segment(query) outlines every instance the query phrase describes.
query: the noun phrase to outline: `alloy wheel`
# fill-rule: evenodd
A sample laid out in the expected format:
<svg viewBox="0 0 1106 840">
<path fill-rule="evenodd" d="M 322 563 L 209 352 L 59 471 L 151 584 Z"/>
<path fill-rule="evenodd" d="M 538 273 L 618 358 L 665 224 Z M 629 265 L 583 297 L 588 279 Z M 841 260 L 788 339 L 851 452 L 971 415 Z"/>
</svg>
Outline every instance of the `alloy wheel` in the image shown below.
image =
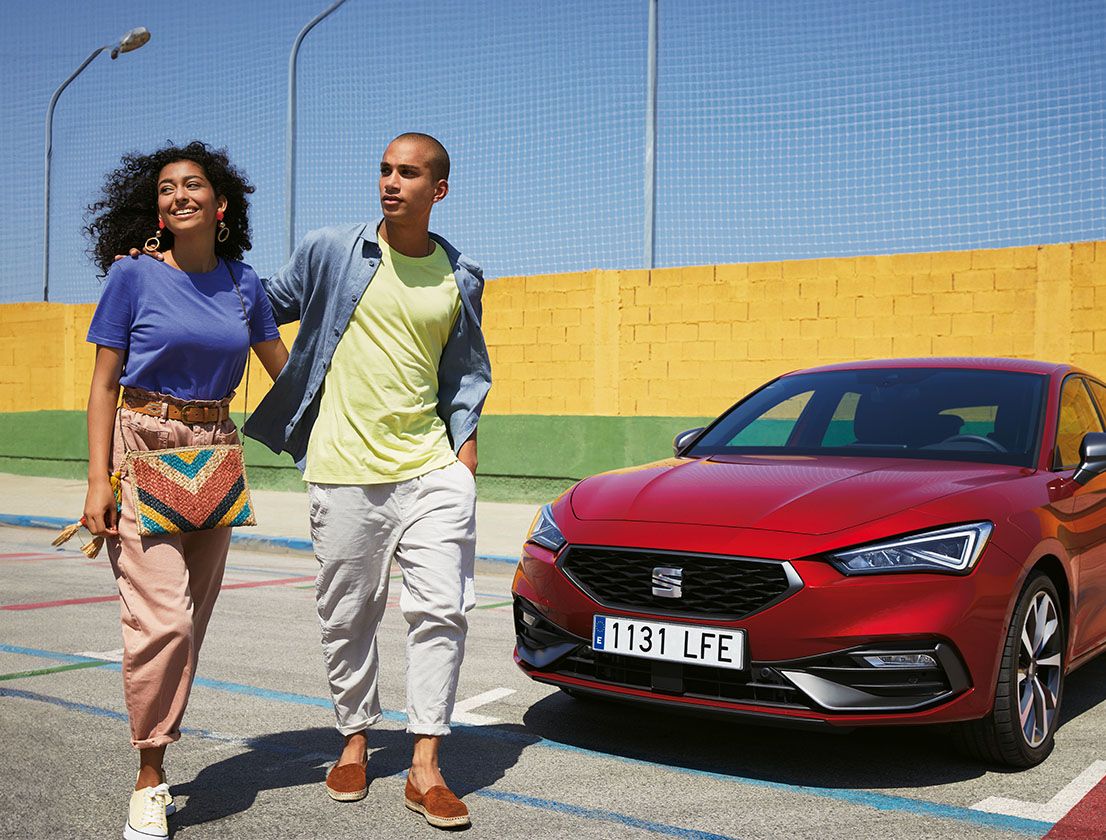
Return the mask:
<svg viewBox="0 0 1106 840">
<path fill-rule="evenodd" d="M 1034 596 L 1024 618 L 1018 654 L 1016 695 L 1023 738 L 1028 746 L 1035 748 L 1041 745 L 1052 731 L 1059 703 L 1059 696 L 1062 674 L 1062 655 L 1063 635 L 1060 631 L 1060 620 L 1055 602 L 1048 591 L 1039 591 Z"/>
</svg>

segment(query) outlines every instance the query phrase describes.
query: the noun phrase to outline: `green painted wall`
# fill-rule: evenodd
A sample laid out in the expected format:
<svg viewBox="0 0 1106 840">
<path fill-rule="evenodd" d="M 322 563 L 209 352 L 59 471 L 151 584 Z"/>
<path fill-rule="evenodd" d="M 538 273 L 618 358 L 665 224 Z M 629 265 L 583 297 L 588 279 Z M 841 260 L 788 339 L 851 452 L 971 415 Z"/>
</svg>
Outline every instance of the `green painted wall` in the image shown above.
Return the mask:
<svg viewBox="0 0 1106 840">
<path fill-rule="evenodd" d="M 514 415 L 483 417 L 479 432 L 480 472 L 478 482 L 481 498 L 492 501 L 538 502 L 552 499 L 576 480 L 598 472 L 656 460 L 671 455 L 671 440 L 676 433 L 708 422 L 707 418 L 671 417 L 609 417 Z M 86 474 L 87 444 L 84 413 L 75 411 L 0 413 L 0 472 L 57 477 L 84 478 Z M 277 456 L 255 441 L 246 439 L 246 456 L 251 484 L 256 488 L 297 490 L 303 487 L 300 475 L 287 456 Z"/>
</svg>

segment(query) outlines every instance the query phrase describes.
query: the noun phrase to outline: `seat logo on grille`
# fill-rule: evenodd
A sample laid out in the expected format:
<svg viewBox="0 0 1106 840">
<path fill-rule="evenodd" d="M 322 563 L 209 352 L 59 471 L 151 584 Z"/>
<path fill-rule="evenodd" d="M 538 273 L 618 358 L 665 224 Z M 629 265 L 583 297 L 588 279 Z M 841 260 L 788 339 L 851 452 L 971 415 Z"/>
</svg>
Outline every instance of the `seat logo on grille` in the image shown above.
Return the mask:
<svg viewBox="0 0 1106 840">
<path fill-rule="evenodd" d="M 682 590 L 683 568 L 654 567 L 652 571 L 652 592 L 655 596 L 674 599 L 682 597 Z"/>
</svg>

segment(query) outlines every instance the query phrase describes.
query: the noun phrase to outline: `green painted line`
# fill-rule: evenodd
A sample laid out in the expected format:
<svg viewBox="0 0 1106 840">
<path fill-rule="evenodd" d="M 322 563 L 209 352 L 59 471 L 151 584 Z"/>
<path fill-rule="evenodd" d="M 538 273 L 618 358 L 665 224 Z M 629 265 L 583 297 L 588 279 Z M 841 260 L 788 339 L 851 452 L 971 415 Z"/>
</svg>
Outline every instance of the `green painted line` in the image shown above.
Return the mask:
<svg viewBox="0 0 1106 840">
<path fill-rule="evenodd" d="M 106 666 L 114 663 L 106 661 L 87 661 L 61 665 L 45 668 L 33 670 L 16 672 L 0 675 L 0 681 L 38 676 L 73 670 Z"/>
<path fill-rule="evenodd" d="M 484 605 L 480 605 L 475 608 L 479 609 L 488 609 L 510 605 L 514 602 L 510 600 Z"/>
</svg>

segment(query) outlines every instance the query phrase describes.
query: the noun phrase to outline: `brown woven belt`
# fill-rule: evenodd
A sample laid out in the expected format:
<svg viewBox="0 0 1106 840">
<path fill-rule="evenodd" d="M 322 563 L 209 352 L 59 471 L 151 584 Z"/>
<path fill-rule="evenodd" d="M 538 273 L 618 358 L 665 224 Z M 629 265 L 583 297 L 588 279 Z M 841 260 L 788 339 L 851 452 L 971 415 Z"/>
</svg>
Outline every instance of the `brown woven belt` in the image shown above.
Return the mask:
<svg viewBox="0 0 1106 840">
<path fill-rule="evenodd" d="M 123 406 L 128 409 L 137 413 L 193 424 L 218 422 L 228 419 L 230 415 L 229 401 L 216 404 L 161 399 L 147 394 L 136 393 L 124 390 L 123 397 Z"/>
</svg>

